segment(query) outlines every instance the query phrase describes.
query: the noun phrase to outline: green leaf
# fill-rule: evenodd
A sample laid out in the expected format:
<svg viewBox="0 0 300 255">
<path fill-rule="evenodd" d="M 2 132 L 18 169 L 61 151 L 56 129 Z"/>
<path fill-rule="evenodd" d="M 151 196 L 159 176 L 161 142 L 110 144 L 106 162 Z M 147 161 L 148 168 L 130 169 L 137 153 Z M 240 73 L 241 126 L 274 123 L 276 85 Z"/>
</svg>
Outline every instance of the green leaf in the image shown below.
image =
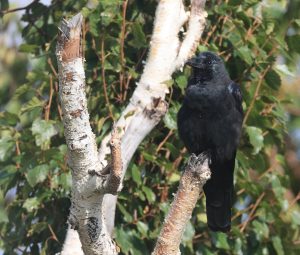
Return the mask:
<svg viewBox="0 0 300 255">
<path fill-rule="evenodd" d="M 252 53 L 250 49 L 246 46 L 243 46 L 241 47 L 236 50 L 239 57 L 243 60 L 249 65 L 252 65 L 253 62 L 252 57 Z"/>
<path fill-rule="evenodd" d="M 300 27 L 300 19 L 295 19 L 294 21 L 297 26 Z"/>
<path fill-rule="evenodd" d="M 3 190 L 8 184 L 9 186 L 11 182 L 15 177 L 15 176 L 17 173 L 17 169 L 15 165 L 7 165 L 1 169 L 0 174 L 0 185 L 2 185 Z"/>
<path fill-rule="evenodd" d="M 170 204 L 165 202 L 161 203 L 159 205 L 160 210 L 166 215 L 168 212 L 170 208 Z"/>
<path fill-rule="evenodd" d="M 296 224 L 300 226 L 300 212 L 296 210 L 295 209 L 292 213 L 292 221 Z"/>
<path fill-rule="evenodd" d="M 172 113 L 167 112 L 165 115 L 163 120 L 167 128 L 168 127 L 170 129 L 175 129 L 177 128 L 177 124 L 176 121 L 171 114 Z"/>
<path fill-rule="evenodd" d="M 296 35 L 288 36 L 287 39 L 287 43 L 290 50 L 295 52 L 300 53 L 300 34 L 294 34 Z"/>
<path fill-rule="evenodd" d="M 266 77 L 265 75 L 266 82 L 268 85 L 270 87 L 275 90 L 278 90 L 281 84 L 281 79 L 279 75 L 276 71 L 271 69 L 271 70 L 267 72 Z"/>
<path fill-rule="evenodd" d="M 0 207 L 0 223 L 5 223 L 9 222 L 9 220 L 7 214 L 5 210 L 1 205 Z"/>
<path fill-rule="evenodd" d="M 132 170 L 132 177 L 134 181 L 135 182 L 139 185 L 141 185 L 141 183 L 142 183 L 140 170 L 138 168 L 134 163 L 131 170 Z"/>
<path fill-rule="evenodd" d="M 130 238 L 130 237 L 127 232 L 120 228 L 116 228 L 116 240 L 121 249 L 123 253 L 128 254 L 128 253 L 130 250 L 130 248 L 132 245 Z"/>
<path fill-rule="evenodd" d="M 242 249 L 243 248 L 243 244 L 241 238 L 237 238 L 235 241 L 234 248 L 234 254 L 243 254 Z"/>
<path fill-rule="evenodd" d="M 284 255 L 285 253 L 283 249 L 282 243 L 280 237 L 278 236 L 274 236 L 276 237 L 272 237 L 272 242 L 275 249 L 277 253 L 277 255 Z"/>
<path fill-rule="evenodd" d="M 32 86 L 31 88 L 30 84 L 26 83 L 28 84 L 24 84 L 17 88 L 14 93 L 13 98 L 18 98 L 25 94 L 25 93 L 33 91 Z"/>
<path fill-rule="evenodd" d="M 259 153 L 259 151 L 263 148 L 264 142 L 264 140 L 262 130 L 256 127 L 250 126 L 246 127 L 246 129 L 250 140 L 250 142 L 254 149 L 253 152 L 254 155 Z"/>
<path fill-rule="evenodd" d="M 4 196 L 2 190 L 0 190 L 0 223 L 7 223 L 9 220 L 6 212 L 4 207 L 5 205 Z"/>
<path fill-rule="evenodd" d="M 267 225 L 263 222 L 257 221 L 259 220 L 255 220 L 252 222 L 254 230 L 256 233 L 260 241 L 261 240 L 264 238 L 268 238 L 269 236 L 269 229 Z"/>
<path fill-rule="evenodd" d="M 170 183 L 174 183 L 179 181 L 181 177 L 180 175 L 176 173 L 172 173 L 168 180 Z"/>
<path fill-rule="evenodd" d="M 70 172 L 66 173 L 63 173 L 58 177 L 59 181 L 58 183 L 62 188 L 66 190 L 70 190 L 72 186 L 72 177 Z"/>
<path fill-rule="evenodd" d="M 98 12 L 96 11 L 92 13 L 89 16 L 89 29 L 93 36 L 99 36 L 100 25 L 99 27 L 100 16 Z"/>
<path fill-rule="evenodd" d="M 10 157 L 12 155 L 14 147 L 15 147 L 15 142 L 12 138 L 8 137 L 4 137 L 0 139 L 0 161 L 4 161 Z"/>
<path fill-rule="evenodd" d="M 126 231 L 120 228 L 116 228 L 116 240 L 122 251 L 122 254 L 127 254 L 127 255 L 131 254 L 138 255 L 144 255 L 146 251 L 147 253 L 147 248 L 145 245 L 143 240 L 140 240 L 140 235 L 139 235 L 134 231 Z"/>
<path fill-rule="evenodd" d="M 5 10 L 9 9 L 9 1 L 7 0 L 1 0 L 0 3 L 0 10 Z"/>
<path fill-rule="evenodd" d="M 241 0 L 229 0 L 228 4 L 232 6 L 240 5 L 243 1 Z"/>
<path fill-rule="evenodd" d="M 30 101 L 21 108 L 21 112 L 22 114 L 26 112 L 29 112 L 38 108 L 41 109 L 43 107 L 44 103 L 44 102 L 39 100 L 37 97 L 33 97 Z"/>
<path fill-rule="evenodd" d="M 34 198 L 30 198 L 26 199 L 23 205 L 23 209 L 24 208 L 29 212 L 31 212 L 39 207 L 39 202 L 37 197 L 32 197 Z"/>
<path fill-rule="evenodd" d="M 28 232 L 28 236 L 32 236 L 34 234 L 39 234 L 44 230 L 46 229 L 48 225 L 47 222 L 39 222 L 37 223 L 32 225 Z"/>
<path fill-rule="evenodd" d="M 182 237 L 182 243 L 186 246 L 192 239 L 195 234 L 195 230 L 191 222 L 189 220 L 186 226 L 185 230 Z"/>
<path fill-rule="evenodd" d="M 281 74 L 285 76 L 288 76 L 295 77 L 295 74 L 290 71 L 287 65 L 283 64 L 277 64 L 276 66 L 276 70 Z"/>
<path fill-rule="evenodd" d="M 145 194 L 147 199 L 149 202 L 154 202 L 156 198 L 156 197 L 152 190 L 149 188 L 145 186 L 143 186 L 142 189 Z"/>
<path fill-rule="evenodd" d="M 19 121 L 19 119 L 18 115 L 12 113 L 5 111 L 7 112 L 1 112 L 0 115 L 0 125 L 2 125 L 15 126 Z"/>
<path fill-rule="evenodd" d="M 184 90 L 187 85 L 187 79 L 186 75 L 181 75 L 177 77 L 175 81 L 176 81 L 176 83 L 181 90 L 181 93 L 184 94 Z"/>
<path fill-rule="evenodd" d="M 52 137 L 58 133 L 53 124 L 55 122 L 42 120 L 41 119 L 37 119 L 33 122 L 32 127 L 32 133 L 35 137 L 36 145 L 41 147 L 44 150 L 48 148 L 50 144 L 50 141 L 51 137 Z"/>
<path fill-rule="evenodd" d="M 138 230 L 143 236 L 147 236 L 147 233 L 149 229 L 148 225 L 140 221 L 138 221 L 137 226 Z"/>
<path fill-rule="evenodd" d="M 118 208 L 122 213 L 124 216 L 124 220 L 127 222 L 132 222 L 133 220 L 133 216 L 132 218 L 131 214 L 128 213 L 124 206 L 120 203 L 118 203 Z"/>
<path fill-rule="evenodd" d="M 266 34 L 268 35 L 272 33 L 274 29 L 275 25 L 273 22 L 269 22 L 267 23 Z"/>
<path fill-rule="evenodd" d="M 19 50 L 20 52 L 29 53 L 36 53 L 36 52 L 39 48 L 39 46 L 38 45 L 28 44 L 22 44 L 19 46 Z"/>
<path fill-rule="evenodd" d="M 229 243 L 228 243 L 227 239 L 227 235 L 225 233 L 217 232 L 216 235 L 216 244 L 215 244 L 217 248 L 228 250 L 230 249 Z"/>
<path fill-rule="evenodd" d="M 33 187 L 37 184 L 43 182 L 47 177 L 49 170 L 49 166 L 45 164 L 37 166 L 34 168 L 29 170 L 27 174 L 26 173 L 26 178 L 31 187 Z"/>
<path fill-rule="evenodd" d="M 134 22 L 132 26 L 132 31 L 134 38 L 135 39 L 131 42 L 132 46 L 133 46 L 137 48 L 147 47 L 147 44 L 145 35 L 142 27 L 140 23 L 138 22 Z"/>
<path fill-rule="evenodd" d="M 206 213 L 201 213 L 197 214 L 197 220 L 203 222 L 203 223 L 207 223 L 207 217 Z"/>
</svg>

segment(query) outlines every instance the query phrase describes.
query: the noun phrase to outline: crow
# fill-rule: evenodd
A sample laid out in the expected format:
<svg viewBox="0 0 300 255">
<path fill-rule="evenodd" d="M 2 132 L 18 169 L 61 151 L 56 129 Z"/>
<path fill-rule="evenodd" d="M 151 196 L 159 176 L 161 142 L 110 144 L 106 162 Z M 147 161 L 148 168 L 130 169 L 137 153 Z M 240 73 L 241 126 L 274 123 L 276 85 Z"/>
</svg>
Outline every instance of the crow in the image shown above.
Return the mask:
<svg viewBox="0 0 300 255">
<path fill-rule="evenodd" d="M 231 214 L 233 190 L 233 179 L 236 153 L 241 133 L 243 117 L 242 100 L 242 95 L 238 84 L 231 80 L 223 62 L 221 58 L 212 52 L 203 52 L 191 59 L 186 63 L 192 67 L 192 73 L 188 82 L 183 103 L 177 115 L 177 121 L 179 136 L 189 152 L 198 155 L 204 152 L 208 152 L 210 156 L 211 179 L 207 181 L 203 188 L 206 198 L 206 209 L 208 225 L 212 231 L 228 232 L 231 228 Z"/>
</svg>

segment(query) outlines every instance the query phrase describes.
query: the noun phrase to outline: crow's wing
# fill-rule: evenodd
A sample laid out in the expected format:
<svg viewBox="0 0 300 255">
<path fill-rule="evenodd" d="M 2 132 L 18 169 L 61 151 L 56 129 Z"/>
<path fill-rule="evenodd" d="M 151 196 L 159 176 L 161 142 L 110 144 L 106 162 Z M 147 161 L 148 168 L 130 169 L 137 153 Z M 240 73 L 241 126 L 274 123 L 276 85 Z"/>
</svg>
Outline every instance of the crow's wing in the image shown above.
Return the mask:
<svg viewBox="0 0 300 255">
<path fill-rule="evenodd" d="M 242 100 L 242 93 L 238 84 L 234 82 L 233 82 L 229 84 L 228 89 L 230 93 L 233 97 L 235 101 L 235 105 L 238 111 L 243 115 Z"/>
</svg>

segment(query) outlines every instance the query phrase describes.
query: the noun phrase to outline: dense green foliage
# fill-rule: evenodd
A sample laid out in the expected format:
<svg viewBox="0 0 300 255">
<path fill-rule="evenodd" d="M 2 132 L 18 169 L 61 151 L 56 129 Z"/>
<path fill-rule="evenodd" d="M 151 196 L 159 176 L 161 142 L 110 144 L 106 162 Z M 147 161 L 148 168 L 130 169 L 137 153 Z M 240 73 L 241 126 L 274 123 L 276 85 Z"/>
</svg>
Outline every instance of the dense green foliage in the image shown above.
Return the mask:
<svg viewBox="0 0 300 255">
<path fill-rule="evenodd" d="M 28 68 L 26 57 L 15 56 L 14 61 L 4 62 L 4 57 L 0 64 L 6 68 L 6 76 L 0 75 L 0 227 L 1 246 L 7 254 L 53 254 L 61 249 L 64 238 L 69 205 L 71 178 L 66 161 L 66 149 L 58 101 L 55 51 L 57 27 L 61 19 L 81 11 L 85 17 L 84 47 L 85 51 L 88 104 L 92 128 L 100 141 L 110 130 L 113 120 L 117 119 L 133 91 L 141 73 L 148 49 L 156 5 L 154 0 L 129 1 L 126 13 L 126 31 L 122 32 L 123 1 L 115 0 L 89 1 L 95 4 L 87 5 L 87 0 L 53 0 L 50 6 L 45 6 L 37 1 L 27 8 L 21 20 L 26 23 L 22 33 L 25 42 L 18 48 L 30 59 L 32 68 Z M 232 78 L 241 85 L 244 97 L 245 122 L 236 167 L 236 193 L 232 233 L 228 235 L 209 232 L 206 223 L 204 196 L 198 204 L 183 238 L 181 254 L 300 254 L 300 215 L 299 204 L 291 202 L 286 195 L 287 191 L 293 194 L 299 190 L 291 190 L 291 178 L 284 159 L 284 139 L 287 119 L 283 106 L 286 100 L 277 97 L 281 84 L 281 75 L 288 71 L 287 65 L 276 63 L 277 56 L 282 56 L 289 67 L 293 67 L 295 56 L 300 53 L 300 21 L 299 17 L 300 1 L 278 1 L 238 0 L 221 1 L 213 0 L 207 2 L 208 18 L 207 26 L 199 47 L 200 51 L 208 49 L 220 53 L 223 58 Z M 186 68 L 181 72 L 176 73 L 167 99 L 170 105 L 169 111 L 161 122 L 141 144 L 128 169 L 123 189 L 119 196 L 117 210 L 115 236 L 123 254 L 150 254 L 172 197 L 179 183 L 180 173 L 188 156 L 178 138 L 176 127 L 176 114 L 181 103 L 190 70 Z M 12 201 L 4 198 L 9 190 L 16 195 Z M 9 1 L 1 0 L 1 10 L 7 10 Z M 4 23 L 9 21 L 9 13 L 2 17 Z M 3 57 L 8 52 L 1 52 Z"/>
</svg>

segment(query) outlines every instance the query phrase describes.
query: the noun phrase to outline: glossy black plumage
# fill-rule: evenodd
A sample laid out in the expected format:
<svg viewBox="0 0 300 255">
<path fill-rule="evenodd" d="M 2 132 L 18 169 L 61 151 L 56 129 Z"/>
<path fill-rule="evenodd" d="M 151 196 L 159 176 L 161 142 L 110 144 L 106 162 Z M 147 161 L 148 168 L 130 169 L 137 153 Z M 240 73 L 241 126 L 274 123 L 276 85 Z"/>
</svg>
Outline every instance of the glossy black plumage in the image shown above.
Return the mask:
<svg viewBox="0 0 300 255">
<path fill-rule="evenodd" d="M 242 102 L 241 92 L 238 85 L 231 80 L 226 70 L 222 60 L 216 55 L 210 52 L 204 52 L 186 63 L 193 67 L 193 72 L 188 83 L 183 104 L 178 113 L 177 119 L 179 135 L 189 152 L 197 155 L 205 151 L 209 152 L 211 156 L 211 161 L 210 168 L 212 172 L 211 179 L 205 184 L 204 189 L 206 197 L 206 205 L 208 224 L 211 230 L 226 232 L 230 230 L 231 224 L 231 213 L 233 189 L 233 176 L 236 152 L 240 136 L 243 117 Z"/>
</svg>

